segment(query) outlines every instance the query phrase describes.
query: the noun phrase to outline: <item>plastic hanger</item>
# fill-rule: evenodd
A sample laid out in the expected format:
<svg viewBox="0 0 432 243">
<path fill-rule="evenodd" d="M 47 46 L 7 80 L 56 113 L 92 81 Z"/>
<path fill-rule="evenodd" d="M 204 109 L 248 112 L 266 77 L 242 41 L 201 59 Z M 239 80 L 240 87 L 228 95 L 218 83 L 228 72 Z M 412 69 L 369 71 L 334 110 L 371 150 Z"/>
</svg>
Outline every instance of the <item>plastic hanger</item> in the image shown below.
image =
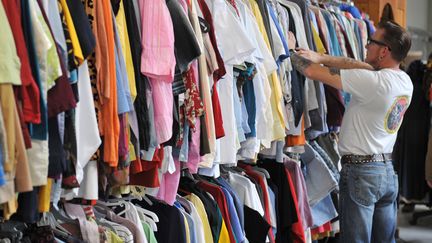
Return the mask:
<svg viewBox="0 0 432 243">
<path fill-rule="evenodd" d="M 142 208 L 138 207 L 136 207 L 137 211 L 138 212 L 141 219 L 142 220 L 150 226 L 155 233 L 158 229 L 157 228 L 156 222 L 145 213 Z M 157 220 L 159 220 L 158 217 Z"/>
<path fill-rule="evenodd" d="M 145 215 L 149 217 L 155 222 L 159 222 L 159 219 L 157 215 L 153 212 L 149 210 L 142 208 L 138 206 L 136 206 L 137 211 L 139 211 L 141 212 Z"/>
<path fill-rule="evenodd" d="M 136 206 L 129 202 L 125 202 L 124 206 L 125 206 L 124 210 L 123 210 L 117 214 L 120 216 L 122 215 L 131 209 L 131 207 L 135 207 L 136 209 Z"/>
<path fill-rule="evenodd" d="M 109 208 L 110 207 L 125 206 L 125 201 L 123 200 L 119 200 L 117 201 L 112 202 L 108 201 L 107 202 L 103 201 L 97 201 L 97 204 L 105 206 Z"/>
</svg>

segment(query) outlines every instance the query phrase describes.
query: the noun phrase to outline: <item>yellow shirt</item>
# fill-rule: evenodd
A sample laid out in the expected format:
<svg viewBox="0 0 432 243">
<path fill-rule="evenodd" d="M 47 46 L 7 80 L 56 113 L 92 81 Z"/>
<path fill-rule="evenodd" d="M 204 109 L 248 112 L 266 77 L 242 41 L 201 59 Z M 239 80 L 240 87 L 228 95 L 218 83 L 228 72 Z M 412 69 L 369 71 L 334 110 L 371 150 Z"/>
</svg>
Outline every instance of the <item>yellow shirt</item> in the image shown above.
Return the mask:
<svg viewBox="0 0 432 243">
<path fill-rule="evenodd" d="M 50 208 L 50 202 L 51 188 L 53 180 L 54 179 L 48 178 L 47 180 L 47 184 L 41 187 L 41 188 L 39 191 L 39 212 L 41 213 L 45 212 L 49 212 Z"/>
<path fill-rule="evenodd" d="M 326 52 L 324 45 L 320 37 L 318 32 L 313 24 L 311 24 L 311 26 L 313 37 L 317 50 L 318 53 L 322 53 L 322 54 Z"/>
<path fill-rule="evenodd" d="M 205 208 L 202 202 L 199 197 L 192 193 L 192 194 L 189 195 L 185 197 L 187 199 L 194 205 L 197 211 L 202 222 L 203 226 L 205 241 L 206 242 L 213 242 L 213 238 L 211 228 L 209 223 L 207 214 L 206 213 Z"/>
<path fill-rule="evenodd" d="M 228 230 L 225 223 L 223 219 L 222 220 L 222 224 L 218 243 L 225 243 L 230 242 L 230 239 Z"/>
<path fill-rule="evenodd" d="M 186 216 L 182 214 L 183 218 L 185 227 L 186 237 L 186 242 L 189 243 L 191 242 L 190 237 L 189 225 L 187 221 Z"/>
<path fill-rule="evenodd" d="M 129 83 L 130 93 L 131 93 L 132 101 L 134 101 L 137 95 L 137 93 L 135 81 L 135 73 L 133 64 L 131 51 L 126 20 L 123 4 L 123 3 L 120 2 L 119 7 L 120 5 L 118 13 L 116 17 L 116 23 L 119 34 L 123 55 L 125 61 Z"/>
<path fill-rule="evenodd" d="M 273 121 L 272 134 L 271 140 L 279 140 L 285 138 L 285 126 L 281 103 L 283 95 L 278 76 L 276 71 L 273 71 L 268 78 L 272 92 L 271 93 L 270 102 L 272 110 L 273 117 Z M 263 18 L 259 9 L 258 5 L 255 0 L 249 0 L 250 6 L 258 24 L 258 27 L 261 33 L 268 48 L 270 49 L 270 42 L 263 22 Z"/>
</svg>

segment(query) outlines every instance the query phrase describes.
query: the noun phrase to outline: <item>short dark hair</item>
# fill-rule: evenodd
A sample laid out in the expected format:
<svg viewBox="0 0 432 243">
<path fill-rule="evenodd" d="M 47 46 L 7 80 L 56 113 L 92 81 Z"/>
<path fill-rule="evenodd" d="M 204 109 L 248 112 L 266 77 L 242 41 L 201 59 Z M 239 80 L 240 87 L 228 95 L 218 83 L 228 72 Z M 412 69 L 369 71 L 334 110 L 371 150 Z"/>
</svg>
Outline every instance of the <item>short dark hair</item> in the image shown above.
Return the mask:
<svg viewBox="0 0 432 243">
<path fill-rule="evenodd" d="M 383 29 L 384 31 L 384 37 L 383 41 L 388 45 L 391 50 L 391 54 L 394 60 L 400 62 L 405 59 L 406 56 L 411 47 L 411 37 L 409 33 L 403 28 L 398 24 L 392 21 L 383 21 L 378 24 L 378 28 Z"/>
</svg>

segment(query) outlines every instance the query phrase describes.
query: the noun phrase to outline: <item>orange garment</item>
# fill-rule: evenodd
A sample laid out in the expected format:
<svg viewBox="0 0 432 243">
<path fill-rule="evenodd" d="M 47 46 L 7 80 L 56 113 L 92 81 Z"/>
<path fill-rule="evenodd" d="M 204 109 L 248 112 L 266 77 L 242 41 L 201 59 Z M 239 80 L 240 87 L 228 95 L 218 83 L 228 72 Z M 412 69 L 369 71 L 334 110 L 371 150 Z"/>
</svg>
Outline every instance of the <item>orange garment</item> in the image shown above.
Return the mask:
<svg viewBox="0 0 432 243">
<path fill-rule="evenodd" d="M 286 142 L 285 146 L 288 147 L 298 146 L 305 145 L 306 142 L 304 130 L 304 119 L 302 116 L 301 123 L 301 134 L 298 136 L 291 135 L 287 135 L 285 138 L 285 142 Z"/>
<path fill-rule="evenodd" d="M 95 51 L 96 55 L 97 81 L 99 92 L 103 95 L 100 97 L 101 107 L 99 125 L 100 132 L 103 137 L 103 160 L 111 166 L 114 167 L 118 165 L 118 149 L 120 126 L 117 111 L 117 92 L 115 66 L 115 50 L 113 26 L 111 5 L 109 1 L 96 1 L 96 6 L 95 10 L 96 14 L 93 30 L 98 44 Z"/>
</svg>

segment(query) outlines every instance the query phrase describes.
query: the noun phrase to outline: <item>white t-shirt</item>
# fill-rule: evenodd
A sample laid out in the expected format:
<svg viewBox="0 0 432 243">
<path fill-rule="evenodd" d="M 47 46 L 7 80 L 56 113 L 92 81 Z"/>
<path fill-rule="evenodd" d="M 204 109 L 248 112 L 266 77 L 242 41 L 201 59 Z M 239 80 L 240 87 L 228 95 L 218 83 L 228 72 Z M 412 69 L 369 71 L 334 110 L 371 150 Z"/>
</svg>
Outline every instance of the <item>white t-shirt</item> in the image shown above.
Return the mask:
<svg viewBox="0 0 432 243">
<path fill-rule="evenodd" d="M 352 99 L 347 109 L 343 119 L 340 134 L 339 148 L 341 155 L 348 154 L 366 155 L 384 153 L 391 153 L 395 142 L 398 130 L 402 122 L 403 116 L 410 103 L 413 90 L 413 85 L 408 75 L 401 70 L 387 69 L 383 69 L 379 71 L 374 71 L 355 69 L 350 70 L 341 70 L 342 89 L 352 95 Z"/>
</svg>

